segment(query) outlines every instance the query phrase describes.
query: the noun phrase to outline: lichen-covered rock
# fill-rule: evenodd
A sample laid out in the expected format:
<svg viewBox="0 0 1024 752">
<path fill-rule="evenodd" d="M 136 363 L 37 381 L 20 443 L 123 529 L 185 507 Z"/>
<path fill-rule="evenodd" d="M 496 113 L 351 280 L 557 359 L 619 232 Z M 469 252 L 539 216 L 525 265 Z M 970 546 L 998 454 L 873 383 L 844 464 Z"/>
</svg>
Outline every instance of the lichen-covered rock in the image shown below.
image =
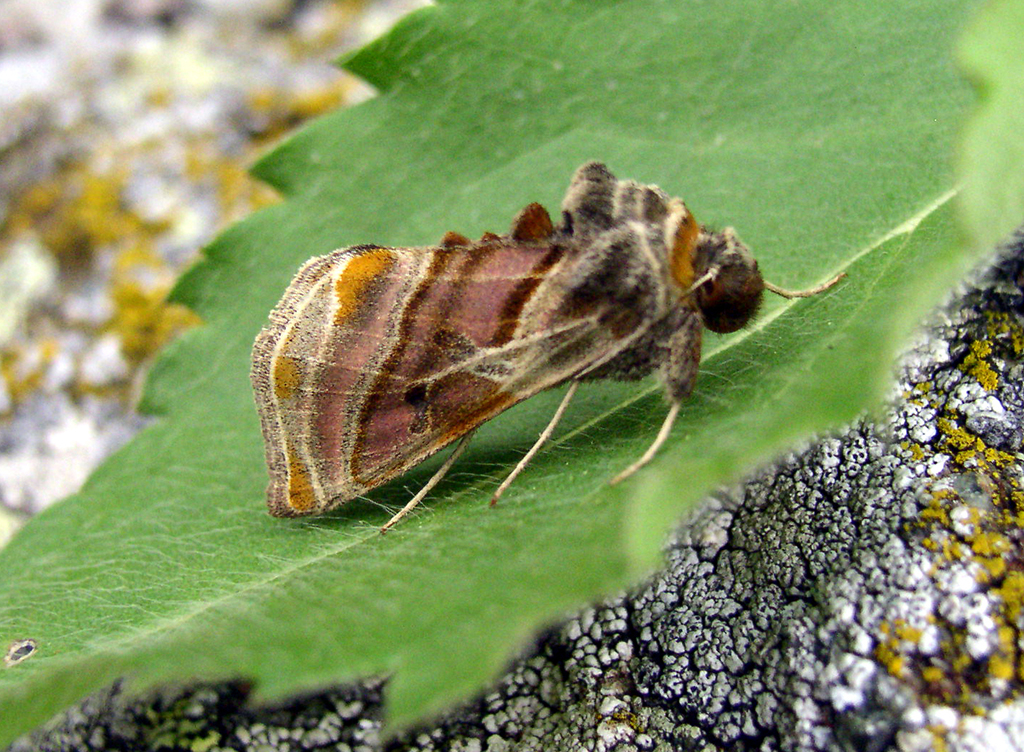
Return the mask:
<svg viewBox="0 0 1024 752">
<path fill-rule="evenodd" d="M 226 223 L 277 200 L 277 195 L 245 172 L 257 152 L 297 123 L 355 97 L 362 89 L 330 63 L 338 39 L 352 43 L 367 37 L 366 20 L 336 3 L 269 0 L 253 3 L 171 0 L 88 0 L 71 3 L 8 0 L 0 3 L 0 457 L 0 507 L 28 516 L 77 491 L 92 470 L 146 424 L 134 409 L 140 380 L 153 355 L 169 340 L 199 321 L 193 312 L 166 300 L 171 285 Z M 275 12 L 288 17 L 272 23 Z"/>
<path fill-rule="evenodd" d="M 1024 238 L 934 317 L 904 357 L 893 399 L 886 414 L 792 452 L 735 488 L 714 493 L 668 543 L 666 568 L 634 591 L 587 610 L 542 636 L 488 693 L 432 724 L 384 742 L 379 739 L 383 685 L 376 680 L 269 707 L 247 707 L 245 688 L 236 683 L 157 693 L 145 699 L 127 699 L 117 687 L 92 699 L 12 749 L 71 750 L 129 749 L 354 749 L 491 751 L 518 750 L 837 750 L 922 752 L 935 749 L 998 752 L 1024 749 L 1024 474 L 1020 451 L 1024 435 Z"/>
<path fill-rule="evenodd" d="M 293 699 L 272 708 L 247 708 L 250 687 L 241 681 L 161 690 L 142 699 L 127 697 L 120 683 L 92 696 L 41 731 L 12 745 L 8 752 L 91 750 L 183 750 L 198 752 L 217 750 L 287 751 L 332 750 L 339 752 L 373 752 L 380 749 L 381 682 L 368 681 L 356 686 Z"/>
</svg>

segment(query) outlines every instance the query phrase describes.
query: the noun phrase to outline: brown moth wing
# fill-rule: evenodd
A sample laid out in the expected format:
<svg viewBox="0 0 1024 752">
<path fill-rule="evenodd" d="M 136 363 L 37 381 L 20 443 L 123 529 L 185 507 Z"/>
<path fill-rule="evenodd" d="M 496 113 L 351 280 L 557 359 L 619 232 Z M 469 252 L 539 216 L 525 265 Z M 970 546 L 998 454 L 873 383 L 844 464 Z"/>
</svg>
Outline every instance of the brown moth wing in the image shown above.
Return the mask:
<svg viewBox="0 0 1024 752">
<path fill-rule="evenodd" d="M 501 240 L 481 243 L 456 253 L 433 250 L 431 266 L 403 312 L 396 341 L 381 369 L 377 370 L 361 411 L 351 463 L 351 475 L 363 485 L 375 485 L 396 476 L 510 406 L 571 376 L 582 365 L 577 358 L 557 369 L 539 367 L 543 356 L 562 339 L 577 339 L 595 325 L 589 321 L 569 322 L 570 333 L 543 327 L 538 331 L 523 331 L 523 308 L 541 298 L 554 266 L 565 259 L 567 247 L 553 244 L 530 244 Z"/>
<path fill-rule="evenodd" d="M 395 477 L 505 409 L 580 372 L 613 347 L 615 336 L 597 324 L 600 311 L 589 311 L 586 317 L 568 318 L 558 311 L 566 279 L 571 279 L 580 251 L 572 242 L 516 241 L 509 238 L 490 238 L 467 246 L 453 245 L 422 249 L 390 249 L 367 246 L 341 250 L 308 262 L 298 274 L 254 347 L 253 380 L 260 410 L 271 478 L 267 506 L 276 517 L 321 513 Z"/>
<path fill-rule="evenodd" d="M 263 431 L 270 481 L 267 494 L 269 511 L 276 516 L 314 513 L 324 508 L 322 485 L 322 447 L 316 431 L 317 403 L 324 391 L 346 394 L 358 391 L 360 357 L 367 366 L 386 329 L 386 315 L 366 320 L 362 297 L 381 287 L 381 281 L 399 279 L 393 272 L 400 268 L 400 258 L 395 250 L 373 246 L 357 246 L 312 259 L 302 267 L 271 314 L 269 324 L 257 338 L 253 352 L 252 380 Z M 350 348 L 346 363 L 330 362 L 331 336 L 338 331 Z M 339 427 L 351 421 L 354 405 L 334 417 Z M 388 289 L 384 298 L 396 306 L 400 304 L 400 290 Z M 354 337 L 363 329 L 366 337 Z"/>
</svg>

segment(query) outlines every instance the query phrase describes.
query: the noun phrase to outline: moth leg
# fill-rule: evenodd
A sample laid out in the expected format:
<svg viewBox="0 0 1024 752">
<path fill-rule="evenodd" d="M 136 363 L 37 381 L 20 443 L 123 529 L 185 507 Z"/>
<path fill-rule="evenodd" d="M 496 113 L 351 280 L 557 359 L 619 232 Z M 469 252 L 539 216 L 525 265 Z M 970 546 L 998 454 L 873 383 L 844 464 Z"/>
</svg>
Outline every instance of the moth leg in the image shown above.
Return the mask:
<svg viewBox="0 0 1024 752">
<path fill-rule="evenodd" d="M 680 321 L 664 347 L 666 351 L 660 372 L 670 403 L 670 409 L 654 441 L 643 455 L 635 462 L 617 475 L 609 482 L 614 485 L 630 476 L 650 462 L 667 439 L 678 414 L 682 401 L 691 393 L 697 374 L 700 357 L 702 336 L 700 318 L 694 314 L 686 313 Z"/>
<path fill-rule="evenodd" d="M 681 402 L 673 402 L 658 434 L 648 449 L 639 459 L 617 475 L 610 481 L 610 485 L 614 485 L 629 477 L 650 462 L 657 453 L 668 437 L 680 409 Z"/>
<path fill-rule="evenodd" d="M 573 381 L 551 419 L 535 443 L 527 453 L 500 485 L 492 497 L 490 504 L 494 506 L 505 491 L 522 471 L 536 454 L 544 443 L 549 439 L 579 385 L 579 381 Z"/>
<path fill-rule="evenodd" d="M 452 465 L 464 451 L 474 431 L 469 431 L 460 441 L 456 448 L 435 473 L 413 498 L 382 527 L 380 533 L 385 533 L 420 503 L 438 482 L 445 476 Z"/>
<path fill-rule="evenodd" d="M 677 403 L 689 397 L 698 374 L 702 342 L 702 326 L 700 318 L 696 315 L 686 315 L 678 324 L 666 344 L 666 350 L 660 370 L 660 375 L 670 402 Z"/>
</svg>

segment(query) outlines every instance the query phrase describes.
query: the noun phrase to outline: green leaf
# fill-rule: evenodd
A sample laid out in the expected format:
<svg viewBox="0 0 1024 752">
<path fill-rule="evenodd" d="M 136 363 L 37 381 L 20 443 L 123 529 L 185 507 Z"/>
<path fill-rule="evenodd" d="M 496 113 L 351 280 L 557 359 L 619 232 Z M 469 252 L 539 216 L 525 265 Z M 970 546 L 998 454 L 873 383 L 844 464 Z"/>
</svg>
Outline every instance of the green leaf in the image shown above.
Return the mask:
<svg viewBox="0 0 1024 752">
<path fill-rule="evenodd" d="M 396 723 L 422 717 L 479 688 L 537 626 L 618 587 L 656 564 L 658 547 L 680 513 L 707 492 L 809 431 L 847 421 L 878 395 L 899 342 L 916 316 L 948 286 L 962 265 L 950 216 L 950 152 L 967 93 L 951 68 L 948 50 L 964 20 L 964 5 L 943 0 L 896 3 L 805 0 L 783 3 L 718 2 L 451 0 L 418 12 L 346 63 L 381 89 L 379 98 L 322 119 L 293 136 L 259 164 L 255 172 L 286 194 L 287 202 L 253 216 L 217 239 L 175 292 L 207 322 L 167 351 L 153 370 L 144 405 L 161 419 L 97 471 L 81 493 L 33 519 L 0 554 L 0 642 L 34 637 L 38 653 L 0 674 L 0 744 L 118 676 L 131 675 L 139 685 L 193 677 L 246 676 L 270 696 L 370 674 L 389 674 L 389 710 Z M 850 276 L 829 294 L 798 302 L 769 301 L 759 324 L 735 337 L 707 339 L 699 386 L 665 449 L 651 466 L 614 490 L 606 482 L 650 443 L 666 409 L 654 382 L 585 384 L 550 445 L 491 510 L 489 494 L 544 427 L 561 394 L 542 394 L 489 423 L 420 511 L 383 538 L 375 530 L 430 474 L 440 459 L 323 519 L 273 520 L 262 511 L 266 468 L 248 380 L 250 344 L 293 273 L 310 256 L 355 243 L 425 244 L 453 229 L 469 235 L 504 229 L 519 207 L 534 199 L 556 209 L 574 167 L 595 157 L 619 173 L 680 194 L 703 223 L 736 225 L 771 281 L 789 288 L 812 284 L 844 269 Z"/>
<path fill-rule="evenodd" d="M 1024 65 L 1021 42 L 1024 37 L 1024 3 L 1019 0 L 998 0 L 987 3 L 964 35 L 959 46 L 959 56 L 962 68 L 975 87 L 979 102 L 968 123 L 958 155 L 958 170 L 962 187 L 960 207 L 969 240 L 977 249 L 989 248 L 1024 223 Z"/>
</svg>

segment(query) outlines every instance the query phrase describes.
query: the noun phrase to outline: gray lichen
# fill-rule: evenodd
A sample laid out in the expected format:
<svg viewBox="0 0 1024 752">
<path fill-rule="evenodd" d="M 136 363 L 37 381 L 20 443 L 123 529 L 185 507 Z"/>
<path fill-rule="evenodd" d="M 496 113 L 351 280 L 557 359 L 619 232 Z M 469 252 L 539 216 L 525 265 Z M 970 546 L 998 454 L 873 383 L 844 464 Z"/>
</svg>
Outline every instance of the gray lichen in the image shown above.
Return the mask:
<svg viewBox="0 0 1024 752">
<path fill-rule="evenodd" d="M 41 730 L 9 747 L 10 752 L 27 752 L 31 750 L 188 750 L 192 752 L 210 752 L 214 750 L 250 750 L 254 752 L 313 750 L 336 750 L 340 752 L 374 752 L 380 749 L 382 682 L 367 681 L 357 686 L 333 689 L 319 694 L 295 698 L 273 708 L 247 708 L 250 687 L 241 681 L 161 690 L 142 698 L 126 696 L 120 683 L 94 695 Z"/>
<path fill-rule="evenodd" d="M 245 686 L 235 683 L 159 692 L 145 699 L 127 698 L 114 686 L 11 749 L 349 750 L 703 750 L 951 750 L 1024 750 L 1024 556 L 1024 476 L 1020 453 L 1024 432 L 1024 258 L 1020 241 L 931 320 L 903 360 L 888 412 L 786 455 L 739 486 L 713 494 L 668 543 L 665 569 L 630 593 L 596 606 L 543 635 L 488 693 L 430 725 L 381 741 L 383 685 L 379 680 L 334 689 L 274 707 L 249 707 Z"/>
</svg>

